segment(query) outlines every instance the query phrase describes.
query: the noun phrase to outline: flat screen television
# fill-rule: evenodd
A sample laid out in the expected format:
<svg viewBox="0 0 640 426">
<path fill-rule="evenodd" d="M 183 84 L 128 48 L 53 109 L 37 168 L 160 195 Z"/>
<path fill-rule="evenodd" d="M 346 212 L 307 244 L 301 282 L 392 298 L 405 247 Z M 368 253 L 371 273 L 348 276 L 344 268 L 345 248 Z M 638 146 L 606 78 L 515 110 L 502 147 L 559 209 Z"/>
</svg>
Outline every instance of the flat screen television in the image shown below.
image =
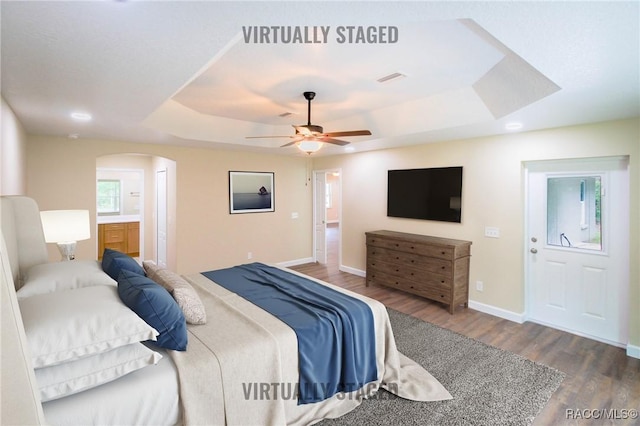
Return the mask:
<svg viewBox="0 0 640 426">
<path fill-rule="evenodd" d="M 463 167 L 426 168 L 418 169 L 388 170 L 387 216 L 392 217 L 419 219 L 461 223 L 461 217 L 462 177 Z"/>
</svg>

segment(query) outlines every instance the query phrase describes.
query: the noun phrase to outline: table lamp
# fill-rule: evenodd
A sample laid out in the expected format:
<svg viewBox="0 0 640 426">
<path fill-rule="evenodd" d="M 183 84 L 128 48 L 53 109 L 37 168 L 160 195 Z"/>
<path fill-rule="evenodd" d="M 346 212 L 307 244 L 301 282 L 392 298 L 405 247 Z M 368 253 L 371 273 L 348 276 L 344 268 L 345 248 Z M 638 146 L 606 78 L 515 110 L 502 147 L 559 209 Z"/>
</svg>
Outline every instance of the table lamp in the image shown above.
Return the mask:
<svg viewBox="0 0 640 426">
<path fill-rule="evenodd" d="M 50 210 L 50 211 L 40 211 L 45 239 L 46 243 L 56 243 L 61 254 L 63 260 L 73 260 L 75 256 L 76 242 L 82 240 L 90 239 L 90 233 L 89 210 Z"/>
</svg>

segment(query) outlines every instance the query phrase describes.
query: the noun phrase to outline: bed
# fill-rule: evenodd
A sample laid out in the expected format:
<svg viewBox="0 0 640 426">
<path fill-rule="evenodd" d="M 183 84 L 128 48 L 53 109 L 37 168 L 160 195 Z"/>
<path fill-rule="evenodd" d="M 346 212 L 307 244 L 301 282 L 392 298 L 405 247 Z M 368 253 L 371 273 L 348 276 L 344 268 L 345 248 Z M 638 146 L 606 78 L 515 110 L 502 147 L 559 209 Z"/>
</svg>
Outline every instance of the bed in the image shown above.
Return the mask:
<svg viewBox="0 0 640 426">
<path fill-rule="evenodd" d="M 371 312 L 373 324 L 376 377 L 354 390 L 338 392 L 317 402 L 301 403 L 299 389 L 300 373 L 298 340 L 293 329 L 275 316 L 201 273 L 182 277 L 170 271 L 159 269 L 147 261 L 143 278 L 148 281 L 167 279 L 172 282 L 166 290 L 180 288 L 206 312 L 206 320 L 195 317 L 189 306 L 180 304 L 180 310 L 193 320 L 185 324 L 188 343 L 184 350 L 160 349 L 154 344 L 137 342 L 161 337 L 167 334 L 164 329 L 155 336 L 149 336 L 147 329 L 137 331 L 131 342 L 120 343 L 118 349 L 135 346 L 147 364 L 85 389 L 84 382 L 69 394 L 52 398 L 43 389 L 41 374 L 46 368 L 56 368 L 67 363 L 64 359 L 56 360 L 53 367 L 39 366 L 40 358 L 34 357 L 37 387 L 46 401 L 42 403 L 44 418 L 52 425 L 79 424 L 151 424 L 155 425 L 250 424 L 313 424 L 325 418 L 338 417 L 356 408 L 363 400 L 384 388 L 404 398 L 423 401 L 449 399 L 451 395 L 427 371 L 397 351 L 391 327 L 385 307 L 379 302 L 275 265 L 264 265 L 292 277 L 297 277 L 352 298 L 366 305 Z M 95 312 L 105 305 L 118 310 L 117 318 L 127 315 L 114 296 L 122 283 L 117 279 L 118 284 L 106 283 L 95 285 L 74 284 L 75 288 L 57 289 L 47 295 L 30 295 L 19 300 L 28 340 L 34 329 L 47 322 L 58 331 L 63 328 L 54 321 L 41 319 L 50 310 L 71 312 L 70 306 L 84 306 L 88 312 Z M 99 356 L 116 351 L 110 347 L 101 349 Z M 142 276 L 122 272 L 121 277 L 135 275 L 134 280 L 143 280 Z M 180 290 L 169 293 L 178 303 Z M 59 388 L 53 379 L 49 379 L 56 392 Z M 31 344 L 32 353 L 38 353 L 37 345 Z M 84 354 L 79 361 L 95 358 Z M 61 321 L 77 314 L 61 315 Z M 82 334 L 77 330 L 71 330 L 70 335 Z M 92 308 L 92 299 L 101 301 Z M 97 322 L 99 329 L 109 328 Z"/>
</svg>

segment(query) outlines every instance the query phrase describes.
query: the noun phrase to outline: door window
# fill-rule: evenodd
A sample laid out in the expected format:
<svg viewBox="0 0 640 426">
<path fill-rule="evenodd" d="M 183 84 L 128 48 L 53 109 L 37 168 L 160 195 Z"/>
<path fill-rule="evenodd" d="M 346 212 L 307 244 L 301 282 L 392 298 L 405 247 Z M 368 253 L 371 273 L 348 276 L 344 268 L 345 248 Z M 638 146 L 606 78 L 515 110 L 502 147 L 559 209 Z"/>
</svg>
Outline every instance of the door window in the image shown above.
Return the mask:
<svg viewBox="0 0 640 426">
<path fill-rule="evenodd" d="M 547 244 L 553 246 L 602 251 L 602 192 L 600 176 L 576 176 L 572 177 L 548 177 L 547 182 Z"/>
</svg>

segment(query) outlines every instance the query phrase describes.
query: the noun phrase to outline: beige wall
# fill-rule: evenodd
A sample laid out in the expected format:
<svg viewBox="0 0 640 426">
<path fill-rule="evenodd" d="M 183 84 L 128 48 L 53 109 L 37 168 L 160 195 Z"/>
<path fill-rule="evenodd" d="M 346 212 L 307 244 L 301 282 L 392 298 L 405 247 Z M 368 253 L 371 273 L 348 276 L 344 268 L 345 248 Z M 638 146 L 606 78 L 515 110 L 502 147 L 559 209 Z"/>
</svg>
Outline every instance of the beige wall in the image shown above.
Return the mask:
<svg viewBox="0 0 640 426">
<path fill-rule="evenodd" d="M 26 145 L 27 137 L 22 125 L 17 119 L 14 113 L 4 99 L 5 98 L 1 98 L 0 123 L 0 195 L 24 195 L 26 192 Z"/>
<path fill-rule="evenodd" d="M 193 273 L 247 262 L 247 253 L 252 252 L 254 261 L 273 262 L 291 261 L 311 257 L 312 188 L 308 183 L 308 164 L 305 158 L 169 146 L 106 141 L 42 137 L 30 136 L 27 145 L 28 183 L 27 194 L 38 202 L 41 209 L 89 209 L 95 227 L 95 179 L 96 159 L 104 155 L 127 153 L 141 153 L 175 160 L 176 188 L 175 217 L 168 219 L 175 222 L 175 243 L 169 248 L 176 253 L 175 270 L 184 274 Z M 230 215 L 228 204 L 228 170 L 275 171 L 275 212 Z M 77 258 L 96 258 L 96 239 L 94 234 L 90 240 L 78 242 Z M 291 219 L 291 212 L 299 213 L 299 219 Z"/>
<path fill-rule="evenodd" d="M 478 293 L 471 284 L 470 296 L 472 300 L 519 314 L 524 312 L 524 232 L 523 161 L 626 155 L 630 155 L 631 207 L 630 333 L 630 344 L 640 345 L 640 310 L 637 305 L 640 298 L 640 180 L 639 175 L 640 153 L 640 124 L 638 119 L 634 119 L 535 132 L 448 142 L 330 157 L 316 157 L 313 168 L 319 170 L 342 168 L 343 201 L 342 208 L 342 249 L 344 266 L 360 270 L 365 270 L 365 231 L 387 229 L 468 240 L 473 241 L 470 282 L 484 281 L 484 291 Z M 438 167 L 440 166 L 464 166 L 462 224 L 392 218 L 386 216 L 387 169 L 403 168 Z M 484 238 L 484 226 L 500 227 L 500 239 Z"/>
</svg>

